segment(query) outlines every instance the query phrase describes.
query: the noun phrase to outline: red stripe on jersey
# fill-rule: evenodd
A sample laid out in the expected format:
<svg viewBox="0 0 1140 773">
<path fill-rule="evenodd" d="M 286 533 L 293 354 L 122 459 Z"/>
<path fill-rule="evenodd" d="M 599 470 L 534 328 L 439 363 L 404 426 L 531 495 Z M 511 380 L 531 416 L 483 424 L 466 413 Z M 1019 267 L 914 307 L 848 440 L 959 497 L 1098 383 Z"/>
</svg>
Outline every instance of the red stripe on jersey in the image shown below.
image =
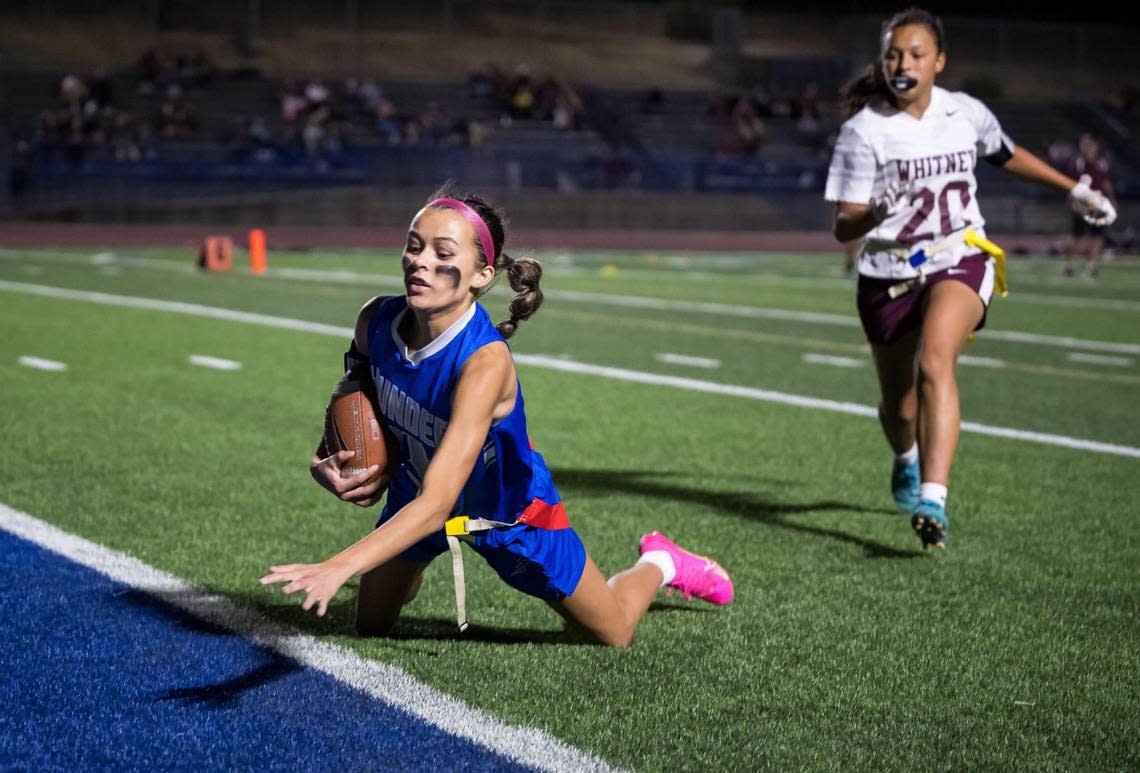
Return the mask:
<svg viewBox="0 0 1140 773">
<path fill-rule="evenodd" d="M 551 505 L 536 497 L 518 518 L 516 522 L 539 528 L 550 530 L 560 530 L 570 528 L 570 523 L 562 501 Z"/>
</svg>

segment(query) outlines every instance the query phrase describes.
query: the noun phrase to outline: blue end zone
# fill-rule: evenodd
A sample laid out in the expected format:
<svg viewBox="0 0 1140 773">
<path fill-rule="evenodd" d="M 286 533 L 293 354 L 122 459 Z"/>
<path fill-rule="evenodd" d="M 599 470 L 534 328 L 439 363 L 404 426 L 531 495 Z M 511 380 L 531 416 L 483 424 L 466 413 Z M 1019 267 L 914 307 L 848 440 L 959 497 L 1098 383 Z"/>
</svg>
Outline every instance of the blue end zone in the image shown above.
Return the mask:
<svg viewBox="0 0 1140 773">
<path fill-rule="evenodd" d="M 518 765 L 472 743 L 454 737 L 347 685 L 168 605 L 0 529 L 0 706 L 0 768 L 11 770 L 146 768 L 150 769 L 429 770 L 451 769 L 488 770 L 521 769 Z"/>
</svg>

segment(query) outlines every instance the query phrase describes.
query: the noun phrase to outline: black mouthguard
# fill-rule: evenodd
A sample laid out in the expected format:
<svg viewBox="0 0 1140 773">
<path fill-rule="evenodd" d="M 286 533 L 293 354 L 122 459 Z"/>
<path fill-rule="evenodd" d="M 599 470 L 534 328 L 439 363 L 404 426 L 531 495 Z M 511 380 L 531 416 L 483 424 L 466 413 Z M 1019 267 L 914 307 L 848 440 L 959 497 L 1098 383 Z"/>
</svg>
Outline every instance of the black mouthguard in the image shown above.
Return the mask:
<svg viewBox="0 0 1140 773">
<path fill-rule="evenodd" d="M 892 77 L 890 80 L 892 87 L 897 91 L 907 91 L 915 87 L 918 83 L 917 79 L 907 76 L 901 75 Z"/>
</svg>

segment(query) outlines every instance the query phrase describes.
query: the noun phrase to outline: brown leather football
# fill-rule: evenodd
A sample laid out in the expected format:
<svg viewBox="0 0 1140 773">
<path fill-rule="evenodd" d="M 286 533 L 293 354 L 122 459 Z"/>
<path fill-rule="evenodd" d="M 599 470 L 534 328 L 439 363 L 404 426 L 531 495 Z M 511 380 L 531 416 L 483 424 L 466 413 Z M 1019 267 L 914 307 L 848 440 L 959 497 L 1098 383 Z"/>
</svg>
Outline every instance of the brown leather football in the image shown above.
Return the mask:
<svg viewBox="0 0 1140 773">
<path fill-rule="evenodd" d="M 375 465 L 379 466 L 383 477 L 390 479 L 398 466 L 398 445 L 395 436 L 383 425 L 368 394 L 362 390 L 333 395 L 326 413 L 324 446 L 330 454 L 342 450 L 352 450 L 356 453 L 341 470 L 341 477 L 352 477 Z"/>
</svg>

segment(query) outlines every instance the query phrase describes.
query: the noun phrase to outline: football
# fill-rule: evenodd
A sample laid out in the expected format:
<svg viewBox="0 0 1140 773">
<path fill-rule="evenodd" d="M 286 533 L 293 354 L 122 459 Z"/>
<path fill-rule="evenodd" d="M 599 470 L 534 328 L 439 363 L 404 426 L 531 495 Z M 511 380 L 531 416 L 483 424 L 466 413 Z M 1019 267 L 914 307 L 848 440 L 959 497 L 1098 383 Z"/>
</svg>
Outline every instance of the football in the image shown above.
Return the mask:
<svg viewBox="0 0 1140 773">
<path fill-rule="evenodd" d="M 344 450 L 354 451 L 355 455 L 341 471 L 341 477 L 352 477 L 375 465 L 379 466 L 383 477 L 391 478 L 390 471 L 398 467 L 398 447 L 396 439 L 378 417 L 373 402 L 365 391 L 352 391 L 344 393 L 336 393 L 332 396 L 326 414 L 324 445 L 329 454 Z"/>
</svg>

